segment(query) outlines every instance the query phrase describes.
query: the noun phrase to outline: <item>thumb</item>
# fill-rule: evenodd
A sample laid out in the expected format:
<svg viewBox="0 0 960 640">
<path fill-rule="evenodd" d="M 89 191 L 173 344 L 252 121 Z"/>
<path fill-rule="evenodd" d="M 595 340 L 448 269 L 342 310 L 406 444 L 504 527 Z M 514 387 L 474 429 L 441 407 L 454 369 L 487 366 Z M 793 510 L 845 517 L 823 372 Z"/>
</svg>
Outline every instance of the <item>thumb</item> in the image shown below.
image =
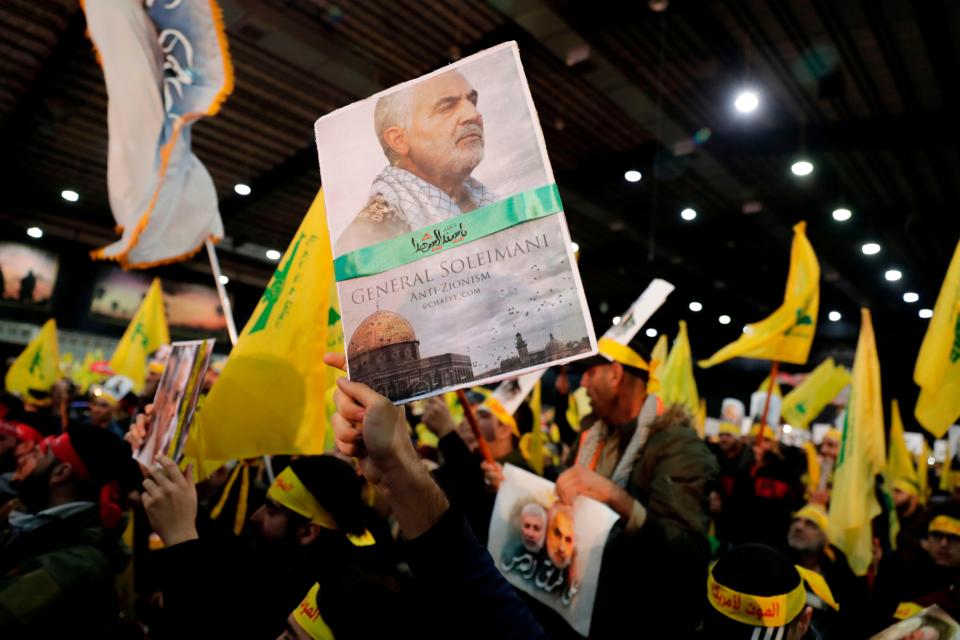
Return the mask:
<svg viewBox="0 0 960 640">
<path fill-rule="evenodd" d="M 323 362 L 329 366 L 331 366 L 345 371 L 345 363 L 346 359 L 343 353 L 330 352 L 323 355 Z"/>
<path fill-rule="evenodd" d="M 194 463 L 189 463 L 186 468 L 185 473 L 185 479 L 187 483 L 191 486 L 195 484 L 194 477 Z"/>
</svg>

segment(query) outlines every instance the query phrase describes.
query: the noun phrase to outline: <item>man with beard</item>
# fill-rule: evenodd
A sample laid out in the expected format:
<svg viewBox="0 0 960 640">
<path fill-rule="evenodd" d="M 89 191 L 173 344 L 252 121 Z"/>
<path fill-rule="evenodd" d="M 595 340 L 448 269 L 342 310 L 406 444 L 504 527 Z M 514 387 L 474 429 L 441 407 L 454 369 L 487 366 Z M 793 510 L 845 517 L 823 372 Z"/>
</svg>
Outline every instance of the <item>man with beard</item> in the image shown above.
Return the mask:
<svg viewBox="0 0 960 640">
<path fill-rule="evenodd" d="M 919 553 L 909 548 L 899 549 L 883 557 L 879 565 L 871 603 L 871 622 L 875 623 L 873 631 L 878 631 L 892 623 L 895 617 L 901 620 L 929 605 L 938 604 L 954 618 L 960 617 L 960 595 L 957 588 L 960 584 L 960 503 L 954 500 L 930 509 L 927 518 L 926 536 L 922 541 Z"/>
<path fill-rule="evenodd" d="M 124 443 L 106 431 L 90 425 L 73 425 L 63 434 L 43 439 L 38 445 L 19 447 L 14 485 L 25 512 L 12 512 L 0 549 L 0 637 L 102 637 L 117 622 L 117 600 L 114 590 L 115 577 L 127 563 L 129 556 L 120 539 L 125 519 L 118 500 L 133 484 L 136 468 Z"/>
<path fill-rule="evenodd" d="M 450 71 L 395 91 L 378 99 L 374 114 L 374 129 L 389 164 L 372 183 L 368 203 L 337 240 L 335 253 L 339 255 L 442 221 L 493 203 L 498 199 L 490 190 L 470 175 L 483 159 L 484 147 L 483 117 L 478 109 L 478 93 L 460 72 Z"/>
<path fill-rule="evenodd" d="M 845 555 L 840 549 L 829 543 L 827 536 L 829 517 L 822 505 L 810 503 L 806 505 L 794 514 L 787 536 L 787 557 L 796 564 L 822 576 L 829 587 L 839 607 L 839 611 L 814 597 L 808 597 L 807 601 L 813 608 L 813 620 L 815 628 L 827 637 L 857 637 L 867 595 L 865 581 L 857 578 L 850 568 Z"/>
<path fill-rule="evenodd" d="M 518 573 L 528 580 L 532 580 L 541 562 L 547 527 L 547 512 L 542 505 L 536 502 L 530 502 L 522 507 L 519 517 L 521 544 L 505 556 L 503 563 L 503 571 L 513 571 Z"/>
<path fill-rule="evenodd" d="M 681 636 L 695 627 L 697 615 L 692 615 L 689 603 L 700 602 L 709 558 L 707 488 L 716 478 L 717 463 L 692 426 L 692 416 L 679 406 L 664 410 L 658 398 L 647 393 L 650 355 L 638 337 L 623 345 L 604 336 L 598 343 L 599 355 L 576 364 L 586 369 L 581 383 L 588 391 L 593 411 L 581 421 L 581 436 L 570 456 L 572 466 L 557 477 L 556 490 L 561 502 L 570 506 L 578 495 L 585 495 L 606 504 L 622 517 L 608 538 L 604 551 L 590 633 L 592 638 L 621 637 L 626 613 L 643 621 L 644 629 L 652 638 L 660 634 Z"/>
<path fill-rule="evenodd" d="M 196 526 L 197 499 L 190 469 L 185 475 L 167 458 L 160 457 L 162 468 L 145 481 L 144 506 L 151 523 L 167 547 L 157 553 L 159 580 L 170 629 L 196 629 L 198 637 L 277 637 L 282 632 L 286 617 L 316 581 L 324 591 L 335 591 L 356 582 L 357 573 L 366 576 L 365 583 L 376 582 L 384 593 L 400 593 L 389 533 L 361 498 L 363 483 L 350 465 L 332 455 L 297 458 L 279 475 L 269 489 L 266 503 L 256 510 L 250 518 L 242 540 L 215 541 L 198 537 Z M 214 590 L 196 576 L 216 576 L 221 588 Z M 210 610 L 231 612 L 224 616 L 208 616 Z"/>
</svg>

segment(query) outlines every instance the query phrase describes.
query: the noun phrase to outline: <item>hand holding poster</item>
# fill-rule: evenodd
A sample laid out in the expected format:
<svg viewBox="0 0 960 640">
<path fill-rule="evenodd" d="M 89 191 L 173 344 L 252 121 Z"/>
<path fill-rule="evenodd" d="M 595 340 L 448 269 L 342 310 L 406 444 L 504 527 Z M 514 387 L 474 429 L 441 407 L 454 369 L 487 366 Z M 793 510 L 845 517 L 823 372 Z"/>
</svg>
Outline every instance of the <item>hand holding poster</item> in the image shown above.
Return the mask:
<svg viewBox="0 0 960 640">
<path fill-rule="evenodd" d="M 563 505 L 556 499 L 554 483 L 508 464 L 503 469 L 504 479 L 498 491 L 490 526 L 488 549 L 498 567 L 509 582 L 556 611 L 580 634 L 588 636 L 604 547 L 610 531 L 619 516 L 605 505 L 585 497 L 578 497 L 572 506 Z"/>
<path fill-rule="evenodd" d="M 348 374 L 397 402 L 541 369 L 594 353 L 596 344 L 558 193 L 515 43 L 506 43 L 322 117 L 315 125 L 346 344 Z"/>
<path fill-rule="evenodd" d="M 152 468 L 159 454 L 163 454 L 179 463 L 196 408 L 212 352 L 214 339 L 172 343 L 169 356 L 155 396 L 150 427 L 139 450 L 135 452 L 134 457 L 145 468 Z"/>
</svg>

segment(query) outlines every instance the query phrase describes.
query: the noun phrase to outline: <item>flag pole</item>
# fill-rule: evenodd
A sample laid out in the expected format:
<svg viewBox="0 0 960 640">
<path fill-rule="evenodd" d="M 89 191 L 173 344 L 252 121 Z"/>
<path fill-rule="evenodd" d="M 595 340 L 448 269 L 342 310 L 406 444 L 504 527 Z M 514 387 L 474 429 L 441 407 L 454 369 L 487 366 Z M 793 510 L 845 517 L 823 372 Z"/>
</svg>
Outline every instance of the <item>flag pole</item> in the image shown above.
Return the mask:
<svg viewBox="0 0 960 640">
<path fill-rule="evenodd" d="M 232 346 L 236 345 L 238 337 L 232 312 L 232 308 L 224 286 L 221 281 L 221 271 L 215 248 L 213 242 L 208 238 L 205 243 L 213 274 L 215 283 L 223 312 L 226 320 L 228 335 Z"/>
<path fill-rule="evenodd" d="M 465 416 L 477 441 L 480 451 L 484 459 L 488 463 L 495 463 L 486 441 L 480 431 L 474 411 L 467 398 L 464 391 L 461 389 L 456 391 L 458 399 L 464 410 Z"/>
<path fill-rule="evenodd" d="M 756 444 L 760 445 L 763 437 L 763 433 L 767 424 L 767 417 L 770 405 L 770 401 L 775 384 L 779 369 L 779 361 L 774 360 L 772 363 L 770 375 L 770 379 L 764 404 L 763 412 L 760 417 L 760 428 L 756 438 Z"/>
<path fill-rule="evenodd" d="M 221 281 L 220 276 L 222 275 L 219 262 L 213 242 L 208 238 L 205 243 L 215 283 L 227 326 L 228 335 L 232 346 L 235 346 L 238 340 L 238 336 L 233 316 L 231 305 L 224 286 Z M 263 458 L 266 474 L 271 485 L 275 479 L 270 456 L 264 454 Z"/>
</svg>

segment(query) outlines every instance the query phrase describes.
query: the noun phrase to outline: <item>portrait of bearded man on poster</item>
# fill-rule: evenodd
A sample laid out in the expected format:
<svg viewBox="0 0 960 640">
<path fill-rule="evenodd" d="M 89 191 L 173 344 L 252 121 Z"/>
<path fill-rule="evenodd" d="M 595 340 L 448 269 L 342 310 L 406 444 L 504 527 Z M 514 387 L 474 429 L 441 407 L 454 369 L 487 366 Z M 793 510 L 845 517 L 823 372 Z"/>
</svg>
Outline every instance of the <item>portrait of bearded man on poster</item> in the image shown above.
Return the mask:
<svg viewBox="0 0 960 640">
<path fill-rule="evenodd" d="M 447 220 L 495 202 L 499 199 L 493 191 L 471 176 L 484 157 L 484 122 L 479 106 L 479 93 L 459 71 L 449 71 L 378 98 L 374 113 L 375 133 L 389 164 L 373 179 L 367 203 L 335 242 L 337 255 L 393 238 L 404 233 Z"/>
<path fill-rule="evenodd" d="M 516 573 L 538 590 L 559 598 L 563 606 L 568 606 L 579 589 L 575 564 L 576 556 L 576 540 L 574 530 L 574 517 L 572 508 L 558 503 L 548 510 L 537 502 L 529 502 L 520 509 L 517 521 L 520 543 L 502 559 L 502 571 Z"/>
</svg>

